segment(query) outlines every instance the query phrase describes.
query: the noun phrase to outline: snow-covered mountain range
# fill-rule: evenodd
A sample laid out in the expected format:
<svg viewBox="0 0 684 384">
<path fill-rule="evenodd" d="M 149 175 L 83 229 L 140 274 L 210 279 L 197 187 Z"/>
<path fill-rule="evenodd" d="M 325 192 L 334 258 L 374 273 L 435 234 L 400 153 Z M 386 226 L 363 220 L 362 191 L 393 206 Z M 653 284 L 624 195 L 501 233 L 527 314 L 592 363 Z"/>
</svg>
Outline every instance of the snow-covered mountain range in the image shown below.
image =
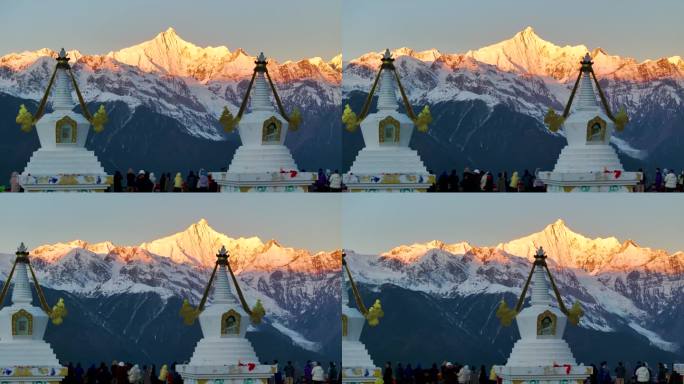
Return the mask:
<svg viewBox="0 0 684 384">
<path fill-rule="evenodd" d="M 176 119 L 182 123 L 192 135 L 214 140 L 223 140 L 216 121 L 225 105 L 235 114 L 239 107 L 246 84 L 253 72 L 255 57 L 240 49 L 231 52 L 227 47 L 200 47 L 182 39 L 172 27 L 152 39 L 137 45 L 102 55 L 83 55 L 77 50 L 67 51 L 85 99 L 90 102 L 124 101 L 131 109 L 143 104 L 163 115 Z M 279 63 L 274 60 L 269 60 L 269 71 L 280 88 L 280 93 L 288 108 L 298 107 L 303 110 L 327 104 L 339 104 L 340 96 L 337 88 L 341 78 L 341 55 L 327 61 L 319 57 Z M 55 63 L 56 52 L 49 48 L 31 52 L 13 53 L 0 57 L 0 91 L 22 98 L 38 100 L 42 97 Z"/>
<path fill-rule="evenodd" d="M 493 246 L 477 246 L 464 242 L 449 244 L 438 241 L 398 246 L 379 255 L 365 255 L 348 252 L 349 263 L 357 280 L 371 291 L 370 297 L 394 287 L 423 294 L 432 299 L 454 302 L 473 302 L 488 303 L 481 312 L 466 308 L 461 309 L 473 318 L 459 321 L 470 322 L 464 331 L 484 338 L 487 345 L 496 345 L 500 330 L 493 315 L 498 301 L 505 296 L 511 306 L 521 291 L 538 247 L 543 247 L 548 255 L 550 268 L 556 279 L 566 304 L 580 301 L 585 311 L 579 328 L 606 337 L 629 334 L 642 344 L 666 352 L 681 352 L 684 341 L 681 331 L 684 321 L 680 315 L 684 305 L 684 253 L 642 247 L 632 240 L 621 241 L 613 237 L 590 239 L 569 229 L 561 219 L 536 233 Z M 437 310 L 436 317 L 459 317 L 460 313 L 441 313 Z M 500 346 L 504 356 L 511 350 Z M 615 359 L 624 358 L 616 350 Z"/>
<path fill-rule="evenodd" d="M 632 58 L 612 55 L 602 48 L 590 48 L 583 45 L 559 46 L 540 38 L 532 27 L 527 27 L 510 38 L 482 48 L 461 53 L 445 53 L 435 49 L 418 52 L 406 47 L 392 50 L 396 65 L 411 100 L 418 105 L 430 104 L 437 113 L 434 126 L 429 135 L 432 140 L 420 137 L 419 147 L 423 146 L 422 141 L 431 141 L 427 148 L 434 148 L 442 158 L 455 156 L 442 151 L 462 152 L 466 162 L 478 156 L 471 153 L 478 148 L 482 152 L 493 143 L 479 142 L 487 125 L 498 118 L 497 108 L 505 108 L 512 112 L 532 117 L 535 121 L 518 121 L 510 118 L 495 127 L 502 131 L 513 131 L 517 123 L 528 128 L 534 128 L 533 132 L 526 131 L 525 137 L 510 138 L 530 151 L 531 134 L 561 137 L 548 132 L 542 124 L 544 115 L 550 106 L 559 111 L 564 107 L 578 72 L 579 62 L 588 51 L 593 57 L 595 71 L 613 109 L 625 107 L 632 119 L 625 132 L 614 137 L 613 142 L 624 154 L 636 160 L 673 161 L 662 146 L 672 139 L 681 144 L 682 140 L 684 88 L 684 60 L 680 55 L 639 62 Z M 380 62 L 381 52 L 371 52 L 345 62 L 343 73 L 343 95 L 353 98 L 354 91 L 367 92 Z M 443 167 L 438 161 L 430 161 L 431 151 L 425 151 L 428 163 L 437 168 Z M 487 106 L 482 114 L 478 110 L 478 105 Z M 440 104 L 450 104 L 451 108 L 439 108 Z M 444 121 L 440 121 L 440 114 L 448 114 Z M 684 166 L 679 160 L 675 166 Z"/>
<path fill-rule="evenodd" d="M 90 243 L 80 240 L 39 246 L 31 250 L 31 259 L 41 284 L 53 290 L 65 292 L 76 298 L 103 301 L 109 298 L 130 295 L 155 295 L 161 299 L 161 307 L 177 305 L 180 299 L 187 298 L 196 305 L 199 301 L 216 259 L 217 250 L 224 244 L 230 253 L 230 261 L 247 299 L 253 303 L 259 298 L 267 310 L 266 324 L 274 328 L 299 348 L 324 355 L 336 350 L 335 346 L 327 345 L 340 335 L 325 333 L 326 325 L 311 326 L 300 317 L 316 314 L 324 318 L 339 313 L 340 251 L 315 252 L 283 246 L 273 239 L 263 243 L 258 237 L 242 238 L 231 238 L 214 230 L 203 218 L 180 233 L 134 246 L 115 245 L 110 242 Z M 0 272 L 5 279 L 15 255 L 0 255 Z M 183 322 L 177 315 L 178 308 L 169 308 L 170 313 L 177 313 L 171 321 Z M 136 332 L 134 323 L 128 332 Z M 146 320 L 152 324 L 154 318 Z"/>
<path fill-rule="evenodd" d="M 253 71 L 256 53 L 250 54 L 241 49 L 231 50 L 225 47 L 200 47 L 182 39 L 172 27 L 148 41 L 102 55 L 84 55 L 76 50 L 68 50 L 74 73 L 85 98 L 92 110 L 104 102 L 110 114 L 110 121 L 104 133 L 90 136 L 88 146 L 97 153 L 107 171 L 131 167 L 152 169 L 158 172 L 167 172 L 174 161 L 162 158 L 167 151 L 154 152 L 156 148 L 174 148 L 179 158 L 185 158 L 182 170 L 211 166 L 218 170 L 227 165 L 239 141 L 237 132 L 226 134 L 217 121 L 225 105 L 236 114 Z M 289 135 L 287 143 L 301 167 L 339 167 L 339 132 L 336 122 L 340 102 L 341 54 L 328 60 L 318 57 L 282 62 L 270 59 L 268 67 L 287 111 L 299 108 L 304 119 L 300 130 Z M 0 127 L 16 134 L 15 114 L 18 103 L 24 103 L 33 111 L 43 94 L 55 64 L 56 51 L 50 48 L 0 56 L 0 102 L 5 109 L 0 109 Z M 9 169 L 21 169 L 37 144 L 32 135 L 11 136 L 13 157 L 7 159 Z M 313 158 L 319 155 L 315 149 L 303 154 L 304 147 L 316 148 L 328 156 L 321 163 L 313 164 Z M 22 143 L 31 143 L 25 150 Z"/>
<path fill-rule="evenodd" d="M 564 141 L 561 134 L 550 133 L 541 122 L 549 106 L 561 111 L 568 97 L 581 56 L 588 51 L 594 56 L 594 68 L 614 110 L 624 106 L 632 119 L 625 131 L 613 137 L 613 144 L 619 148 L 623 163 L 627 168 L 648 167 L 684 168 L 679 150 L 684 144 L 684 59 L 678 55 L 640 62 L 627 56 L 610 55 L 606 50 L 582 45 L 559 46 L 540 38 L 530 26 L 504 41 L 463 53 L 445 53 L 434 49 L 418 52 L 406 47 L 393 50 L 396 63 L 412 102 L 417 105 L 431 104 L 434 121 L 428 134 L 413 135 L 412 146 L 420 151 L 428 168 L 438 171 L 467 166 L 500 171 L 504 165 L 519 169 L 551 168 Z M 108 172 L 133 168 L 164 172 L 202 168 L 220 169 L 227 166 L 239 141 L 237 133 L 225 134 L 216 120 L 225 105 L 235 113 L 246 89 L 256 53 L 222 47 L 200 47 L 182 39 L 172 27 L 146 42 L 101 55 L 83 55 L 76 50 L 69 51 L 74 70 L 91 110 L 103 102 L 110 112 L 110 122 L 105 132 L 88 137 L 88 146 L 95 151 Z M 343 62 L 341 55 L 326 60 L 318 57 L 282 62 L 271 60 L 268 66 L 288 111 L 298 106 L 304 115 L 301 129 L 288 135 L 287 144 L 301 169 L 348 168 L 363 143 L 360 134 L 344 134 L 340 121 L 342 97 L 358 110 L 379 64 L 380 52 L 371 52 Z M 20 103 L 34 109 L 47 84 L 55 53 L 51 48 L 12 54 L 0 57 L 0 128 L 9 132 L 0 149 L 11 153 L 0 166 L 0 174 L 22 169 L 38 144 L 34 134 L 21 134 L 14 121 Z M 178 154 L 170 160 L 169 151 Z"/>
</svg>

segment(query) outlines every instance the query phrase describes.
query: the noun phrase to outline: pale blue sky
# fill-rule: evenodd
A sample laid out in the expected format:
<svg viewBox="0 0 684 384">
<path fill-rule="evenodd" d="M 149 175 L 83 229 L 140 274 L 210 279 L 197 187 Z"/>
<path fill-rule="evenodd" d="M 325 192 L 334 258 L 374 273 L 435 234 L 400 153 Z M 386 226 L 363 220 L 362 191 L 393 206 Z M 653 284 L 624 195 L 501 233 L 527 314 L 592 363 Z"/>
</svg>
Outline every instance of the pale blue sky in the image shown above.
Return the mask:
<svg viewBox="0 0 684 384">
<path fill-rule="evenodd" d="M 567 226 L 576 232 L 592 238 L 614 236 L 622 241 L 631 239 L 643 246 L 666 249 L 672 252 L 684 249 L 684 239 L 682 235 L 684 219 L 684 200 L 679 196 L 660 194 L 599 194 L 577 195 L 535 194 L 456 194 L 346 195 L 342 205 L 342 247 L 365 253 L 381 253 L 398 245 L 439 240 L 449 243 L 467 241 L 474 245 L 491 246 L 537 232 L 560 218 L 565 220 Z"/>
<path fill-rule="evenodd" d="M 261 51 L 281 61 L 288 59 L 294 60 L 306 57 L 320 56 L 327 60 L 340 53 L 340 23 L 341 3 L 337 0 L 258 0 L 118 0 L 114 1 L 90 0 L 3 0 L 0 9 L 0 54 L 43 48 L 59 49 L 63 46 L 67 49 L 75 49 L 88 54 L 101 54 L 133 45 L 148 40 L 169 27 L 174 27 L 181 38 L 200 46 L 227 46 L 231 51 L 241 47 L 253 56 Z"/>
<path fill-rule="evenodd" d="M 571 1 L 545 0 L 343 0 L 342 5 L 343 10 L 342 29 L 342 46 L 345 60 L 353 59 L 366 52 L 406 46 L 419 50 L 434 48 L 450 53 L 463 53 L 470 49 L 476 49 L 509 38 L 530 24 L 544 40 L 561 45 L 585 44 L 590 48 L 602 47 L 612 54 L 634 57 L 639 60 L 684 54 L 682 39 L 684 35 L 684 1 L 674 0 L 645 1 L 639 0 L 577 0 Z"/>
<path fill-rule="evenodd" d="M 530 234 L 561 218 L 575 231 L 590 237 L 614 236 L 621 240 L 632 239 L 641 245 L 673 251 L 684 250 L 683 228 L 684 204 L 680 196 L 664 194 L 650 196 L 627 194 L 602 195 L 508 194 L 244 194 L 237 195 L 211 194 L 111 194 L 102 195 L 73 194 L 3 194 L 0 204 L 3 225 L 0 231 L 0 253 L 12 252 L 21 240 L 31 247 L 42 244 L 78 239 L 94 242 L 109 240 L 121 245 L 135 245 L 180 231 L 204 217 L 214 229 L 231 237 L 258 236 L 264 240 L 275 238 L 285 245 L 316 250 L 330 250 L 343 247 L 367 253 L 379 253 L 398 245 L 437 240 L 448 242 L 468 241 L 475 245 L 493 245 Z"/>
<path fill-rule="evenodd" d="M 0 216 L 2 220 L 0 227 L 0 253 L 12 253 L 22 240 L 31 248 L 42 244 L 67 241 L 77 239 L 93 242 L 109 240 L 120 245 L 136 245 L 181 231 L 202 218 L 206 219 L 212 228 L 231 237 L 241 237 L 258 236 L 264 241 L 275 237 L 283 245 L 316 251 L 337 249 L 341 247 L 340 214 L 340 199 L 327 199 L 325 195 L 309 194 L 81 194 L 7 194 L 0 195 Z"/>
</svg>

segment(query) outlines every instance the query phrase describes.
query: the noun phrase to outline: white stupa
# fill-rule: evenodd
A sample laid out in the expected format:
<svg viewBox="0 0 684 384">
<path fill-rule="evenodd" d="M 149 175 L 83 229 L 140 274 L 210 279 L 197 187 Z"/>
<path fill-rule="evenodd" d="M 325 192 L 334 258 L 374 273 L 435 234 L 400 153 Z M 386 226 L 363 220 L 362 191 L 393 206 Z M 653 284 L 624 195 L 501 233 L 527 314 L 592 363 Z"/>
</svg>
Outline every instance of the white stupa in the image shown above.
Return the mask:
<svg viewBox="0 0 684 384">
<path fill-rule="evenodd" d="M 67 375 L 66 368 L 61 366 L 55 354 L 48 343 L 43 340 L 48 321 L 52 317 L 54 322 L 60 323 L 62 319 L 48 315 L 49 309 L 45 310 L 47 306 L 41 289 L 36 280 L 34 280 L 41 304 L 44 308 L 32 306 L 33 297 L 28 276 L 30 268 L 27 250 L 23 242 L 17 251 L 14 266 L 6 282 L 0 299 L 0 303 L 4 300 L 4 296 L 11 281 L 13 285 L 10 306 L 5 307 L 0 310 L 0 381 L 12 383 L 58 383 Z"/>
<path fill-rule="evenodd" d="M 266 59 L 262 52 L 255 62 L 254 73 L 236 118 L 234 118 L 226 108 L 220 122 L 231 132 L 236 124 L 242 144 L 236 151 L 227 171 L 213 173 L 215 179 L 223 192 L 268 192 L 277 191 L 282 192 L 305 191 L 316 181 L 316 173 L 300 172 L 289 150 L 284 144 L 288 130 L 299 124 L 299 113 L 295 112 L 288 116 L 283 109 L 280 99 L 268 73 Z M 251 112 L 244 113 L 251 90 Z M 272 105 L 270 98 L 271 89 L 279 110 Z"/>
<path fill-rule="evenodd" d="M 573 316 L 575 322 L 578 322 L 582 312 L 576 307 L 571 312 L 567 310 L 562 301 L 546 263 L 546 255 L 540 247 L 535 258 L 530 278 L 523 291 L 514 312 L 509 309 L 501 309 L 506 306 L 503 302 L 496 315 L 507 325 L 504 319 L 507 312 L 514 316 L 521 337 L 514 345 L 511 353 L 505 365 L 495 367 L 496 374 L 502 378 L 504 384 L 512 384 L 545 383 L 549 384 L 580 383 L 592 373 L 592 368 L 577 363 L 567 343 L 563 338 L 569 315 Z M 530 305 L 518 313 L 524 302 L 526 291 L 530 282 L 532 283 Z M 552 298 L 549 292 L 548 275 L 560 308 L 551 307 Z"/>
<path fill-rule="evenodd" d="M 380 376 L 380 368 L 376 367 L 371 358 L 364 344 L 360 341 L 360 337 L 366 322 L 366 317 L 359 309 L 351 307 L 349 297 L 347 291 L 347 285 L 343 270 L 342 297 L 342 383 L 368 383 L 375 382 L 376 376 Z M 343 252 L 343 267 L 350 278 L 350 283 L 354 292 L 358 292 L 356 288 L 345 260 L 345 255 Z M 357 306 L 367 313 L 364 305 L 356 293 Z"/>
<path fill-rule="evenodd" d="M 610 138 L 616 127 L 616 119 L 611 112 L 593 72 L 591 58 L 587 52 L 581 63 L 581 67 L 577 82 L 563 114 L 563 128 L 568 144 L 562 150 L 553 171 L 549 172 L 540 172 L 538 176 L 547 186 L 548 192 L 624 192 L 631 191 L 641 178 L 641 174 L 636 172 L 625 172 L 615 150 L 610 144 Z M 596 84 L 603 106 L 603 110 L 597 100 L 594 84 Z M 573 104 L 574 94 L 577 93 L 577 102 Z"/>
<path fill-rule="evenodd" d="M 22 187 L 27 191 L 104 191 L 111 183 L 111 177 L 107 175 L 93 151 L 86 150 L 85 146 L 91 122 L 101 119 L 97 124 L 99 130 L 106 121 L 106 116 L 103 106 L 94 117 L 90 115 L 71 72 L 66 53 L 63 48 L 59 53 L 53 75 L 35 117 L 26 123 L 25 131 L 35 124 L 41 147 L 33 153 L 20 178 Z M 72 110 L 76 105 L 71 93 L 74 87 L 82 110 L 86 117 Z M 52 85 L 55 89 L 52 96 L 52 112 L 44 114 L 46 104 Z"/>
<path fill-rule="evenodd" d="M 195 309 L 190 307 L 186 301 L 181 312 L 187 324 L 192 324 L 195 318 L 199 317 L 203 338 L 199 341 L 189 362 L 183 365 L 177 365 L 177 371 L 182 377 L 185 383 L 195 384 L 211 382 L 242 384 L 249 378 L 253 383 L 267 384 L 269 378 L 273 377 L 276 367 L 272 365 L 261 365 L 251 343 L 244 337 L 251 319 L 254 315 L 246 304 L 228 263 L 228 253 L 223 246 L 217 256 L 217 262 L 199 307 Z M 228 278 L 228 270 L 231 273 L 239 299 L 234 296 Z M 204 308 L 213 281 L 214 291 L 212 303 Z M 254 310 L 261 307 L 259 302 Z M 257 314 L 259 321 L 261 316 Z"/>
<path fill-rule="evenodd" d="M 684 364 L 680 364 L 682 363 L 678 364 L 674 364 L 673 366 L 673 370 L 681 375 L 684 375 Z"/>
<path fill-rule="evenodd" d="M 365 146 L 358 154 L 348 173 L 344 175 L 343 179 L 349 190 L 378 191 L 425 191 L 434 181 L 434 175 L 429 174 L 417 151 L 410 148 L 409 143 L 419 117 L 414 115 L 413 110 L 406 97 L 395 69 L 390 52 L 386 50 L 383 57 L 376 84 L 379 84 L 377 107 L 377 112 L 368 114 L 368 112 L 375 88 L 375 83 L 368 96 L 362 112 L 354 124 L 348 124 L 348 129 L 353 129 L 360 123 Z M 408 115 L 399 112 L 395 84 L 399 86 L 400 92 Z M 422 129 L 427 129 L 428 118 Z M 429 110 L 420 113 L 429 116 Z"/>
</svg>

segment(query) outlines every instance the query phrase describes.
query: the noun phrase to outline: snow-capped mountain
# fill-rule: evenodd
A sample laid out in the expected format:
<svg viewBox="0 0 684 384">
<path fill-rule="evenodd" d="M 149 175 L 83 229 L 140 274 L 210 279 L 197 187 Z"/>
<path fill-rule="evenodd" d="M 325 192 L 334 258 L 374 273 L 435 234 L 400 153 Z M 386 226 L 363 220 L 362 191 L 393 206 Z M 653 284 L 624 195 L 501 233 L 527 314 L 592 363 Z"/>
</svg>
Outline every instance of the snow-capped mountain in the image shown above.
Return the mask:
<svg viewBox="0 0 684 384">
<path fill-rule="evenodd" d="M 583 332 L 599 338 L 636 339 L 635 343 L 662 353 L 681 352 L 684 339 L 679 331 L 684 324 L 679 314 L 684 307 L 684 253 L 642 247 L 632 240 L 621 241 L 613 237 L 590 239 L 569 229 L 561 219 L 536 233 L 493 246 L 476 246 L 465 242 L 447 244 L 440 241 L 398 246 L 379 255 L 364 255 L 348 252 L 348 260 L 356 279 L 369 291 L 370 298 L 397 289 L 411 291 L 403 295 L 425 295 L 425 302 L 436 301 L 461 307 L 466 303 L 477 303 L 478 311 L 462 308 L 463 314 L 437 310 L 432 314 L 438 318 L 471 317 L 454 320 L 466 335 L 478 335 L 480 341 L 493 347 L 483 359 L 502 359 L 511 349 L 503 344 L 513 342 L 500 334 L 505 331 L 499 328 L 493 315 L 498 301 L 504 296 L 511 306 L 521 291 L 538 247 L 543 247 L 548 255 L 549 265 L 567 305 L 579 300 L 585 311 L 578 330 L 569 331 L 574 337 Z M 628 357 L 617 352 L 603 358 L 624 359 Z M 410 326 L 399 321 L 391 329 Z M 586 359 L 599 358 L 587 351 Z M 579 342 L 590 343 L 587 339 L 580 338 Z M 493 351 L 500 352 L 499 356 L 493 357 Z M 516 337 L 513 330 L 508 337 Z"/>
<path fill-rule="evenodd" d="M 673 166 L 684 167 L 680 159 L 672 155 L 669 141 L 682 142 L 681 132 L 684 94 L 684 59 L 676 56 L 638 62 L 634 58 L 611 55 L 601 48 L 590 48 L 583 45 L 558 46 L 539 37 L 530 26 L 508 39 L 479 49 L 461 53 L 444 53 L 434 49 L 418 52 L 406 47 L 393 50 L 397 68 L 412 102 L 420 106 L 428 104 L 434 108 L 435 121 L 429 134 L 414 138 L 414 146 L 427 148 L 426 152 L 428 166 L 444 170 L 445 164 L 431 158 L 437 156 L 451 160 L 458 155 L 458 160 L 478 166 L 477 161 L 488 162 L 491 135 L 487 131 L 493 129 L 505 135 L 503 143 L 497 143 L 504 153 L 512 153 L 506 147 L 508 141 L 514 141 L 510 146 L 521 146 L 528 152 L 537 150 L 536 140 L 556 147 L 561 134 L 553 135 L 543 125 L 543 117 L 549 107 L 562 111 L 576 78 L 581 58 L 588 52 L 592 55 L 596 74 L 614 111 L 624 106 L 632 119 L 624 133 L 616 135 L 613 142 L 631 161 L 644 163 L 677 162 Z M 344 63 L 342 88 L 346 98 L 356 103 L 354 94 L 367 92 L 380 62 L 381 52 L 372 52 Z M 545 166 L 553 158 L 534 158 L 536 163 L 524 163 L 526 167 Z M 501 115 L 532 116 L 532 120 Z M 475 150 L 485 153 L 479 157 Z"/>
<path fill-rule="evenodd" d="M 86 100 L 100 103 L 121 100 L 133 108 L 145 104 L 163 115 L 177 119 L 183 123 L 193 135 L 215 140 L 224 138 L 215 123 L 225 105 L 235 114 L 242 99 L 244 80 L 249 80 L 254 68 L 255 56 L 251 56 L 241 49 L 232 52 L 226 47 L 199 47 L 182 39 L 172 27 L 148 41 L 104 55 L 83 55 L 76 50 L 68 52 L 79 84 Z M 337 87 L 341 79 L 341 73 L 335 67 L 336 58 L 328 62 L 318 57 L 294 62 L 288 61 L 281 64 L 274 60 L 269 60 L 269 70 L 280 89 L 281 96 L 289 108 L 298 107 L 303 110 L 324 104 L 340 103 Z M 32 52 L 14 53 L 0 57 L 0 91 L 22 98 L 38 100 L 42 97 L 54 65 L 55 51 L 47 49 Z"/>
<path fill-rule="evenodd" d="M 337 319 L 339 311 L 340 253 L 335 251 L 313 253 L 307 250 L 285 247 L 273 239 L 264 243 L 258 238 L 231 238 L 214 230 L 203 218 L 181 232 L 135 246 L 119 246 L 110 242 L 90 243 L 80 240 L 39 246 L 31 251 L 31 258 L 39 280 L 45 287 L 71 295 L 66 304 L 72 308 L 80 306 L 82 301 L 104 301 L 124 296 L 126 302 L 134 302 L 141 297 L 159 297 L 159 308 L 146 321 L 153 324 L 154 318 L 167 309 L 172 314 L 169 326 L 181 327 L 182 322 L 178 315 L 180 301 L 185 297 L 196 305 L 199 301 L 216 259 L 217 250 L 224 244 L 230 253 L 230 261 L 246 296 L 252 304 L 259 298 L 267 310 L 266 326 L 285 340 L 287 344 L 320 356 L 336 358 L 334 340 L 340 336 L 326 331 L 326 325 L 306 320 L 301 316 L 324 319 L 331 317 Z M 10 268 L 13 255 L 0 255 L 0 267 L 4 279 Z M 135 324 L 127 324 L 125 332 L 144 332 L 137 329 Z"/>
<path fill-rule="evenodd" d="M 237 133 L 225 134 L 218 123 L 218 119 L 225 105 L 236 114 L 254 68 L 255 57 L 240 49 L 232 51 L 225 47 L 200 47 L 182 39 L 172 27 L 152 39 L 137 45 L 102 55 L 84 55 L 76 50 L 68 51 L 74 73 L 86 100 L 92 108 L 104 102 L 110 113 L 110 125 L 102 135 L 90 135 L 90 145 L 98 153 L 106 168 L 135 166 L 139 168 L 158 167 L 154 156 L 148 156 L 147 164 L 135 159 L 135 164 L 125 165 L 124 156 L 131 158 L 130 151 L 150 151 L 139 147 L 145 143 L 152 145 L 183 147 L 200 143 L 207 145 L 222 143 L 225 151 L 232 155 L 231 145 L 225 145 L 225 141 L 240 142 Z M 301 166 L 312 168 L 319 164 L 311 164 L 308 155 L 299 153 L 302 146 L 322 147 L 329 152 L 340 142 L 333 140 L 331 110 L 337 110 L 340 103 L 341 55 L 328 60 L 317 57 L 279 63 L 274 59 L 269 60 L 269 71 L 278 88 L 286 110 L 300 109 L 303 116 L 303 124 L 299 131 L 288 137 L 288 142 Z M 0 94 L 11 97 L 12 104 L 22 102 L 32 106 L 42 97 L 55 63 L 56 52 L 50 49 L 42 49 L 37 51 L 13 53 L 0 57 Z M 1 127 L 14 131 L 14 110 L 2 111 Z M 187 154 L 189 159 L 199 158 L 205 165 L 211 161 L 200 150 L 199 154 Z M 321 165 L 331 167 L 330 163 L 339 159 L 328 155 Z M 28 140 L 32 135 L 18 136 L 17 141 Z M 20 153 L 24 164 L 29 154 Z M 16 168 L 23 164 L 18 159 Z M 182 168 L 196 166 L 189 164 Z"/>
</svg>

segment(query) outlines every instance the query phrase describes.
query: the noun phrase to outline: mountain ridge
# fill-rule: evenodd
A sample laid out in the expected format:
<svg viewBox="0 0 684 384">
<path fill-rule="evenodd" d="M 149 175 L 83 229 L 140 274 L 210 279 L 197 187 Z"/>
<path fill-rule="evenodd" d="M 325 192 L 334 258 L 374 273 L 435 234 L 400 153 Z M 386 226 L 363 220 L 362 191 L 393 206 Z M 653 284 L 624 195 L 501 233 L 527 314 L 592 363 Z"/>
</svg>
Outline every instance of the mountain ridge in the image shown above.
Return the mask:
<svg viewBox="0 0 684 384">
<path fill-rule="evenodd" d="M 684 252 L 680 251 L 672 252 L 640 246 L 632 239 L 621 241 L 612 236 L 604 238 L 600 237 L 589 238 L 569 228 L 563 219 L 559 219 L 537 232 L 491 246 L 476 246 L 464 241 L 449 244 L 439 240 L 433 240 L 422 243 L 415 243 L 408 245 L 400 245 L 379 254 L 384 258 L 399 260 L 407 264 L 417 261 L 431 250 L 441 250 L 456 255 L 472 254 L 484 261 L 493 252 L 499 251 L 511 255 L 521 256 L 530 261 L 534 260 L 534 255 L 539 246 L 543 246 L 547 251 L 548 257 L 560 268 L 573 268 L 596 274 L 612 271 L 617 272 L 627 269 L 651 267 L 657 267 L 659 272 L 664 272 L 663 268 L 667 266 L 663 261 L 669 261 L 680 263 L 684 267 Z M 590 252 L 597 253 L 602 257 L 595 259 L 577 259 L 578 254 L 585 254 Z M 568 253 L 571 248 L 579 248 L 577 254 Z M 561 248 L 553 246 L 559 243 L 563 243 Z M 645 254 L 646 258 L 635 256 Z M 673 273 L 681 273 L 676 268 Z"/>
<path fill-rule="evenodd" d="M 150 260 L 148 255 L 152 254 L 164 257 L 177 264 L 186 264 L 194 267 L 205 268 L 214 267 L 217 250 L 224 246 L 229 250 L 234 271 L 238 273 L 245 271 L 268 271 L 286 267 L 298 272 L 310 272 L 311 268 L 306 262 L 321 255 L 334 254 L 334 251 L 311 251 L 301 248 L 295 248 L 282 245 L 277 239 L 270 239 L 264 243 L 258 236 L 233 238 L 217 231 L 202 217 L 183 230 L 154 240 L 143 242 L 137 245 L 118 245 L 108 241 L 90 243 L 80 239 L 36 246 L 31 252 L 33 256 L 49 262 L 57 262 L 71 251 L 81 249 L 95 254 L 114 255 L 126 258 L 146 256 L 144 258 Z M 269 259 L 279 259 L 274 263 L 268 263 Z M 323 263 L 324 268 L 330 268 L 329 264 Z"/>
</svg>

